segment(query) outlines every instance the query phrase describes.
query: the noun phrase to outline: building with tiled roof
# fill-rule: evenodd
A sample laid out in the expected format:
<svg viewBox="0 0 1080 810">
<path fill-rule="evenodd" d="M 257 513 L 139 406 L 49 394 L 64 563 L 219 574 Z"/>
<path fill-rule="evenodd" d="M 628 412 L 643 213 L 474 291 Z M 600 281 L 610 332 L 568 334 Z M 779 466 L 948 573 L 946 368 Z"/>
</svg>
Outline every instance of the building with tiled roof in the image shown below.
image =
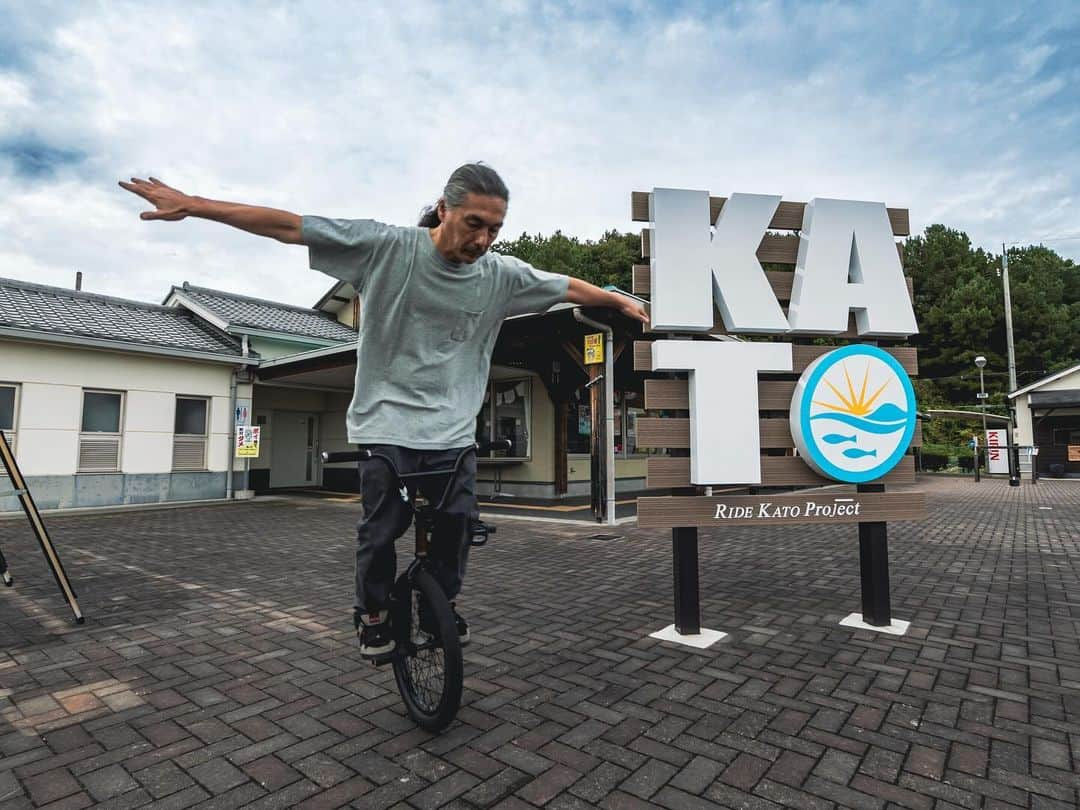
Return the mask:
<svg viewBox="0 0 1080 810">
<path fill-rule="evenodd" d="M 0 336 L 74 345 L 219 360 L 223 362 L 256 363 L 258 355 L 243 356 L 242 341 L 186 310 L 150 304 L 80 291 L 0 278 Z"/>
<path fill-rule="evenodd" d="M 222 498 L 231 495 L 236 416 L 243 402 L 250 404 L 252 371 L 261 358 L 247 342 L 188 310 L 11 279 L 0 279 L 0 425 L 38 506 L 43 509 Z M 0 471 L 0 512 L 21 510 L 4 472 Z"/>
<path fill-rule="evenodd" d="M 174 286 L 164 300 L 164 305 L 188 310 L 233 336 L 247 338 L 251 345 L 265 357 L 278 356 L 321 347 L 356 342 L 356 331 L 325 312 L 193 285 L 185 281 L 182 286 Z"/>
</svg>

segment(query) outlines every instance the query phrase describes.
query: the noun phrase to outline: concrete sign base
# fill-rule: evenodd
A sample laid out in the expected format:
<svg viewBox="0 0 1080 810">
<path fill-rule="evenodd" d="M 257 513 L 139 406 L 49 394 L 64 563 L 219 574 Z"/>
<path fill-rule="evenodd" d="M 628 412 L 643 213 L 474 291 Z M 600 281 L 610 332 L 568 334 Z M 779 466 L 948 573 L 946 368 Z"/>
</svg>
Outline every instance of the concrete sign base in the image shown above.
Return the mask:
<svg viewBox="0 0 1080 810">
<path fill-rule="evenodd" d="M 893 619 L 890 624 L 879 626 L 871 625 L 863 621 L 862 613 L 852 613 L 838 623 L 843 626 L 880 632 L 901 636 L 905 634 L 910 626 L 910 622 L 901 620 Z"/>
<path fill-rule="evenodd" d="M 673 623 L 661 630 L 651 633 L 649 637 L 691 646 L 700 649 L 704 649 L 709 647 L 727 636 L 727 633 L 702 628 L 698 634 L 680 634 Z"/>
</svg>

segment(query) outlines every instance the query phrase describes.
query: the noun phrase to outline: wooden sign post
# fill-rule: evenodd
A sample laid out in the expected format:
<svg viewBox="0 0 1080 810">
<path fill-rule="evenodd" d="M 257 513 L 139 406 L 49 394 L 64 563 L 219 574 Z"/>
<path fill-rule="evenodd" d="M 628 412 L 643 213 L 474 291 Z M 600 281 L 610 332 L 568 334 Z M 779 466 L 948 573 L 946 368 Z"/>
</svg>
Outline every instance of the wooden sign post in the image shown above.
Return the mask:
<svg viewBox="0 0 1080 810">
<path fill-rule="evenodd" d="M 56 582 L 74 614 L 76 623 L 82 624 L 84 619 L 78 604 L 74 590 L 52 542 L 23 475 L 19 469 L 3 431 L 0 431 L 0 460 L 14 488 L 13 494 L 17 496 L 29 521 Z M 0 571 L 5 585 L 9 586 L 14 585 L 5 559 L 0 552 Z"/>
<path fill-rule="evenodd" d="M 908 212 L 879 204 L 824 200 L 793 204 L 759 194 L 706 199 L 706 193 L 659 189 L 632 195 L 632 219 L 653 224 L 642 233 L 642 253 L 651 263 L 634 267 L 632 292 L 652 297 L 650 338 L 634 344 L 634 370 L 662 374 L 666 378 L 645 380 L 645 409 L 655 415 L 637 419 L 638 447 L 666 448 L 669 454 L 648 457 L 646 487 L 670 490 L 670 495 L 638 498 L 638 526 L 672 529 L 675 623 L 654 636 L 707 646 L 689 638 L 712 632 L 701 630 L 698 578 L 698 528 L 731 525 L 857 523 L 863 610 L 843 623 L 898 632 L 890 607 L 887 536 L 888 520 L 919 520 L 926 514 L 924 493 L 886 491 L 886 484 L 914 482 L 914 461 L 907 448 L 923 443 L 909 376 L 917 374 L 917 350 L 895 344 L 916 332 L 910 281 L 902 276 L 902 250 L 895 237 L 909 235 Z M 753 494 L 749 491 L 815 487 L 840 482 L 854 484 L 854 491 Z M 777 336 L 772 344 L 735 338 L 740 333 Z M 794 271 L 764 270 L 762 264 L 794 265 Z M 832 335 L 835 346 L 817 345 L 822 334 Z"/>
</svg>

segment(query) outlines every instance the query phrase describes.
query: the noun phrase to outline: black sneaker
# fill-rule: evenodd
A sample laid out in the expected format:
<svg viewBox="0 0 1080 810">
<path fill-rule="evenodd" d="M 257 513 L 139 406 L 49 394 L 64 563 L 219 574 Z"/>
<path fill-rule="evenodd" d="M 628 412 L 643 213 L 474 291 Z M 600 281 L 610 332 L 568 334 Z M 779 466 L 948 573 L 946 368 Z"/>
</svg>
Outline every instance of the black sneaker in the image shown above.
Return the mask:
<svg viewBox="0 0 1080 810">
<path fill-rule="evenodd" d="M 354 621 L 360 641 L 360 654 L 365 657 L 374 658 L 388 654 L 395 649 L 395 642 L 391 634 L 387 610 L 368 613 L 364 613 L 354 610 Z"/>
<path fill-rule="evenodd" d="M 421 602 L 419 610 L 419 630 L 433 637 L 437 635 L 437 630 L 434 619 L 425 602 Z M 465 619 L 457 612 L 455 602 L 450 602 L 459 638 L 460 645 L 464 646 L 470 642 L 469 626 Z"/>
</svg>

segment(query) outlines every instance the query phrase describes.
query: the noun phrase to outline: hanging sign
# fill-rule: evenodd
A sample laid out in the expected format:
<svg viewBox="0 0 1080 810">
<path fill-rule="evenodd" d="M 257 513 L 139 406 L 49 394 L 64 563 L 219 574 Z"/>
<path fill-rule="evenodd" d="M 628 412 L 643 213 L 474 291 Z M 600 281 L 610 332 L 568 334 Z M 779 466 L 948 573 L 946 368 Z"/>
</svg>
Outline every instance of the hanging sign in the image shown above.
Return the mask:
<svg viewBox="0 0 1080 810">
<path fill-rule="evenodd" d="M 239 458 L 254 458 L 259 456 L 259 451 L 261 428 L 257 426 L 253 427 L 243 426 L 236 427 L 236 441 L 235 456 Z"/>
<path fill-rule="evenodd" d="M 584 340 L 584 361 L 585 365 L 592 364 L 604 363 L 603 348 L 603 333 L 593 334 L 585 335 Z"/>
<path fill-rule="evenodd" d="M 1009 469 L 1007 451 L 1007 431 L 1003 429 L 986 430 L 986 450 L 988 462 L 988 472 L 992 474 L 998 473 L 1003 474 L 1009 474 Z"/>
</svg>

